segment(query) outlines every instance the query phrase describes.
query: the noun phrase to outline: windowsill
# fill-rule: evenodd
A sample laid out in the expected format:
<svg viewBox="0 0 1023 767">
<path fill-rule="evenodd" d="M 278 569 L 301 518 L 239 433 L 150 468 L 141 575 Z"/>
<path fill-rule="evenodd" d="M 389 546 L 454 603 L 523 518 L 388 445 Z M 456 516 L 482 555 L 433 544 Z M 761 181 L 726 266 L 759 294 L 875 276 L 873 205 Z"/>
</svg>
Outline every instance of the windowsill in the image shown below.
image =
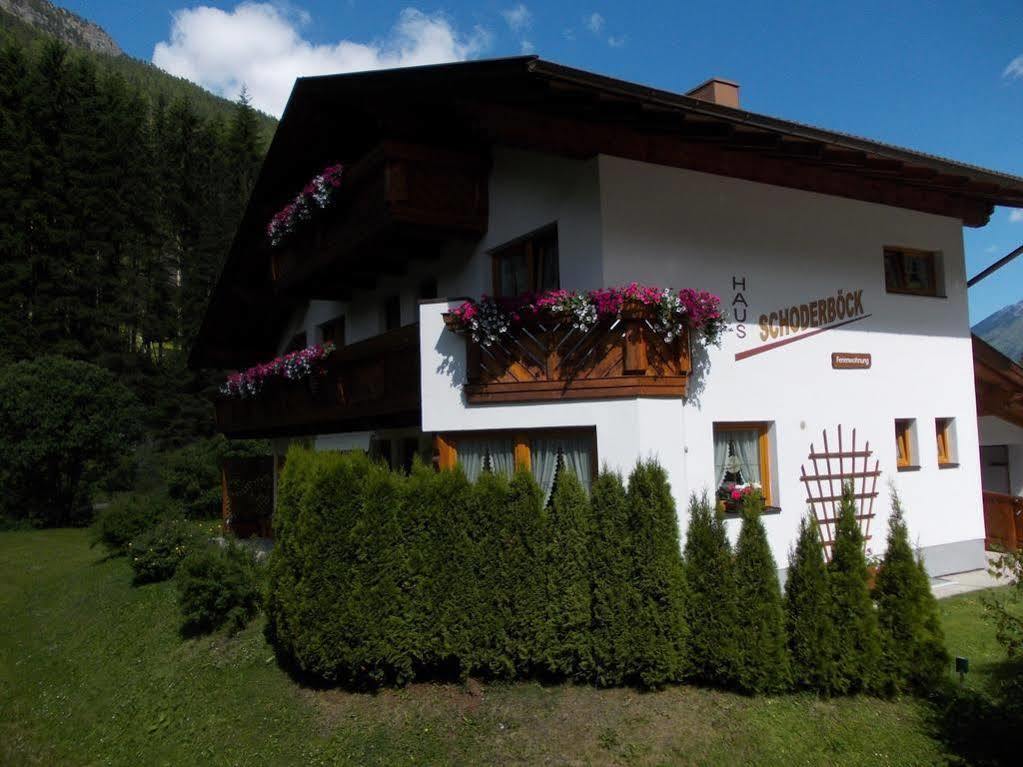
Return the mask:
<svg viewBox="0 0 1023 767">
<path fill-rule="evenodd" d="M 957 468 L 960 466 L 959 462 L 949 461 L 943 462 L 938 462 L 938 469 L 948 469 Z"/>
<path fill-rule="evenodd" d="M 908 471 L 919 471 L 922 467 L 918 465 L 914 465 L 909 464 L 905 465 L 901 465 L 897 467 L 897 470 L 901 472 Z"/>
<path fill-rule="evenodd" d="M 762 516 L 767 515 L 779 515 L 782 510 L 780 507 L 774 506 L 765 506 L 761 514 Z M 734 511 L 726 511 L 722 515 L 724 519 L 742 519 L 742 512 L 738 510 Z"/>
<path fill-rule="evenodd" d="M 903 291 L 886 289 L 886 295 L 904 296 L 918 298 L 940 299 L 947 300 L 948 296 L 940 294 L 928 294 L 909 291 Z"/>
</svg>

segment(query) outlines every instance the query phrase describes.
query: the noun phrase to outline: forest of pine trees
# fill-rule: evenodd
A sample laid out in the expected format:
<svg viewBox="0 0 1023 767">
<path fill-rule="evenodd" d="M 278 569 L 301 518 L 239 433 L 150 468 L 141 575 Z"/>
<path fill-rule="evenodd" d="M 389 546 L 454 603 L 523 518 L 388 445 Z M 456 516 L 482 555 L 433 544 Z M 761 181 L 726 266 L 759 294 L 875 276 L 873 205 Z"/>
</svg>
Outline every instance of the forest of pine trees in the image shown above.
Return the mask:
<svg viewBox="0 0 1023 767">
<path fill-rule="evenodd" d="M 151 439 L 159 448 L 179 445 L 212 431 L 211 379 L 186 368 L 186 358 L 256 176 L 269 138 L 243 92 L 229 118 L 201 117 L 188 100 L 153 99 L 110 70 L 50 39 L 27 45 L 9 37 L 0 47 L 0 364 L 54 354 L 87 361 L 109 369 L 136 394 L 146 409 L 145 421 Z"/>
</svg>

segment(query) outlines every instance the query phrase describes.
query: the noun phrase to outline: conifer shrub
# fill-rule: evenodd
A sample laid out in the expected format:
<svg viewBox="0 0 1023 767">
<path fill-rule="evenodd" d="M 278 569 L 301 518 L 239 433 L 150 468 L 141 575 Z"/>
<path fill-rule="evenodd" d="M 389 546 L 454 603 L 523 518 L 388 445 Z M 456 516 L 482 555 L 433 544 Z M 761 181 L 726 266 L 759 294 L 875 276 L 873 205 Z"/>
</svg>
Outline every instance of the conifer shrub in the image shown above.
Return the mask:
<svg viewBox="0 0 1023 767">
<path fill-rule="evenodd" d="M 937 607 L 923 563 L 914 555 L 898 495 L 893 491 L 886 551 L 879 570 L 873 595 L 877 604 L 877 616 L 881 634 L 882 653 L 880 688 L 885 694 L 893 695 L 908 691 L 925 692 L 934 688 L 944 677 L 949 661 Z"/>
<path fill-rule="evenodd" d="M 723 521 L 715 514 L 705 494 L 699 498 L 693 496 L 690 501 L 690 516 L 685 549 L 685 563 L 688 591 L 686 615 L 689 632 L 689 673 L 694 680 L 708 685 L 729 686 L 735 684 L 738 658 L 738 597 L 733 557 Z"/>
<path fill-rule="evenodd" d="M 592 483 L 590 499 L 592 514 L 589 551 L 592 589 L 591 605 L 592 619 L 592 681 L 599 686 L 622 685 L 635 669 L 635 652 L 632 641 L 632 616 L 639 599 L 633 577 L 636 569 L 626 489 L 620 474 L 604 469 Z"/>
<path fill-rule="evenodd" d="M 541 666 L 550 674 L 581 679 L 592 673 L 591 614 L 591 591 L 589 549 L 591 514 L 589 500 L 584 489 L 572 471 L 562 466 L 553 492 L 547 523 L 545 575 L 546 579 L 546 600 L 540 657 Z"/>
<path fill-rule="evenodd" d="M 203 545 L 203 537 L 194 524 L 176 516 L 163 520 L 144 531 L 129 543 L 129 562 L 133 571 L 133 583 L 138 584 L 153 583 L 168 580 L 174 576 L 181 562 L 197 548 Z"/>
<path fill-rule="evenodd" d="M 512 579 L 517 569 L 509 565 L 510 554 L 518 543 L 509 539 L 505 521 L 510 494 L 509 484 L 505 477 L 484 471 L 472 487 L 470 502 L 470 534 L 473 541 L 474 562 L 473 566 L 480 594 L 477 621 L 472 631 L 470 655 L 466 662 L 469 673 L 498 678 L 512 678 L 516 670 L 519 647 L 511 629 L 515 618 L 513 614 Z"/>
<path fill-rule="evenodd" d="M 543 492 L 529 470 L 519 468 L 508 485 L 508 496 L 505 505 L 491 511 L 499 540 L 503 542 L 499 555 L 503 560 L 501 579 L 508 599 L 509 617 L 507 628 L 514 670 L 520 675 L 528 674 L 542 667 L 543 643 L 546 632 L 548 592 L 545 572 L 549 539 Z"/>
<path fill-rule="evenodd" d="M 835 674 L 836 639 L 831 610 L 830 583 L 817 521 L 808 513 L 801 521 L 795 548 L 790 551 L 785 593 L 786 622 L 792 679 L 796 687 L 826 694 L 836 693 Z"/>
<path fill-rule="evenodd" d="M 409 478 L 405 515 L 409 526 L 407 537 L 411 609 L 410 622 L 417 638 L 417 649 L 413 658 L 418 676 L 444 674 L 466 677 L 469 672 L 469 660 L 473 653 L 474 632 L 481 617 L 480 594 L 475 573 L 476 553 L 471 534 L 471 485 L 460 470 L 435 472 L 433 468 L 416 460 Z"/>
<path fill-rule="evenodd" d="M 856 516 L 857 508 L 851 487 L 846 485 L 843 491 L 832 557 L 828 567 L 831 596 L 831 614 L 835 634 L 834 677 L 834 692 L 841 694 L 874 691 L 877 687 L 881 647 L 877 616 L 868 588 L 868 576 L 864 548 L 864 539 Z"/>
<path fill-rule="evenodd" d="M 260 593 L 258 567 L 249 551 L 238 544 L 229 543 L 224 546 L 212 544 L 198 548 L 184 558 L 177 569 L 176 580 L 179 606 L 182 614 L 184 634 L 208 633 L 226 626 L 231 633 L 241 630 L 256 613 L 260 603 Z"/>
<path fill-rule="evenodd" d="M 756 493 L 745 497 L 743 504 L 743 518 L 735 555 L 735 570 L 737 589 L 738 623 L 743 635 L 738 643 L 736 679 L 739 688 L 749 694 L 776 693 L 789 688 L 791 680 L 785 624 L 785 615 L 776 564 L 769 547 L 765 530 L 760 517 L 763 510 L 763 497 Z"/>
<path fill-rule="evenodd" d="M 682 678 L 687 669 L 686 582 L 681 555 L 677 515 L 666 473 L 655 461 L 639 462 L 630 475 L 627 496 L 631 534 L 630 538 L 635 568 L 633 576 L 638 598 L 633 613 L 631 642 L 635 653 L 630 675 L 646 687 L 659 687 Z"/>
</svg>

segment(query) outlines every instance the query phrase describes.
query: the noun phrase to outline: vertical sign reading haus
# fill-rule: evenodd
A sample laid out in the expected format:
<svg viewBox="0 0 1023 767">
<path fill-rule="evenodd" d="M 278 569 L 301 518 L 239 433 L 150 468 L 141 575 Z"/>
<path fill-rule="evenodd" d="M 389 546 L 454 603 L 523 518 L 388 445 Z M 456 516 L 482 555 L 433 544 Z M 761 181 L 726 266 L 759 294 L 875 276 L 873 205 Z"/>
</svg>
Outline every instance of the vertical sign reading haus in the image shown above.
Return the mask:
<svg viewBox="0 0 1023 767">
<path fill-rule="evenodd" d="M 732 282 L 733 298 L 731 303 L 733 315 L 736 324 L 735 329 L 736 334 L 739 339 L 745 339 L 747 334 L 745 324 L 747 320 L 748 308 L 748 304 L 744 294 L 746 287 L 746 277 L 739 278 L 733 275 Z"/>
</svg>

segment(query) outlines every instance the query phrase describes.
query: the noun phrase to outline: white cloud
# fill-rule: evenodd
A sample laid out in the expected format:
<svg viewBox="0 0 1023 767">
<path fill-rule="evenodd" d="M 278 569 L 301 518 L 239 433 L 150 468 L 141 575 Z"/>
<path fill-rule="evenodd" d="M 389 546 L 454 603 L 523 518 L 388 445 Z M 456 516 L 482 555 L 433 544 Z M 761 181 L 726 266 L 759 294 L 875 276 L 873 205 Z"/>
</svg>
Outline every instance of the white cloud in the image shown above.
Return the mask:
<svg viewBox="0 0 1023 767">
<path fill-rule="evenodd" d="M 532 15 L 528 8 L 520 2 L 518 5 L 501 11 L 501 14 L 509 27 L 513 31 L 519 31 L 529 28 L 532 22 Z"/>
<path fill-rule="evenodd" d="M 1010 211 L 1008 218 L 1010 222 L 1015 223 L 1023 222 L 1023 210 L 1018 209 Z"/>
<path fill-rule="evenodd" d="M 625 45 L 626 40 L 624 36 L 615 36 L 613 35 L 608 37 L 607 42 L 609 46 L 615 48 L 619 48 Z"/>
<path fill-rule="evenodd" d="M 531 54 L 535 52 L 535 45 L 531 41 L 527 40 L 522 40 L 520 44 L 520 50 L 523 55 Z"/>
<path fill-rule="evenodd" d="M 594 12 L 590 16 L 585 18 L 584 21 L 585 26 L 594 34 L 600 34 L 605 24 L 605 19 L 600 13 Z"/>
<path fill-rule="evenodd" d="M 486 30 L 477 27 L 467 35 L 458 31 L 444 14 L 427 14 L 411 7 L 401 11 L 393 28 L 382 38 L 362 43 L 343 39 L 334 44 L 313 44 L 303 38 L 298 27 L 311 20 L 307 13 L 271 3 L 243 2 L 229 12 L 204 5 L 173 12 L 170 40 L 157 43 L 151 59 L 156 66 L 233 99 L 244 83 L 256 108 L 278 116 L 282 112 L 296 77 L 465 60 L 479 54 L 490 43 Z"/>
<path fill-rule="evenodd" d="M 1003 77 L 1013 79 L 1018 79 L 1023 78 L 1023 55 L 1018 56 L 1010 62 L 1003 72 Z"/>
</svg>

